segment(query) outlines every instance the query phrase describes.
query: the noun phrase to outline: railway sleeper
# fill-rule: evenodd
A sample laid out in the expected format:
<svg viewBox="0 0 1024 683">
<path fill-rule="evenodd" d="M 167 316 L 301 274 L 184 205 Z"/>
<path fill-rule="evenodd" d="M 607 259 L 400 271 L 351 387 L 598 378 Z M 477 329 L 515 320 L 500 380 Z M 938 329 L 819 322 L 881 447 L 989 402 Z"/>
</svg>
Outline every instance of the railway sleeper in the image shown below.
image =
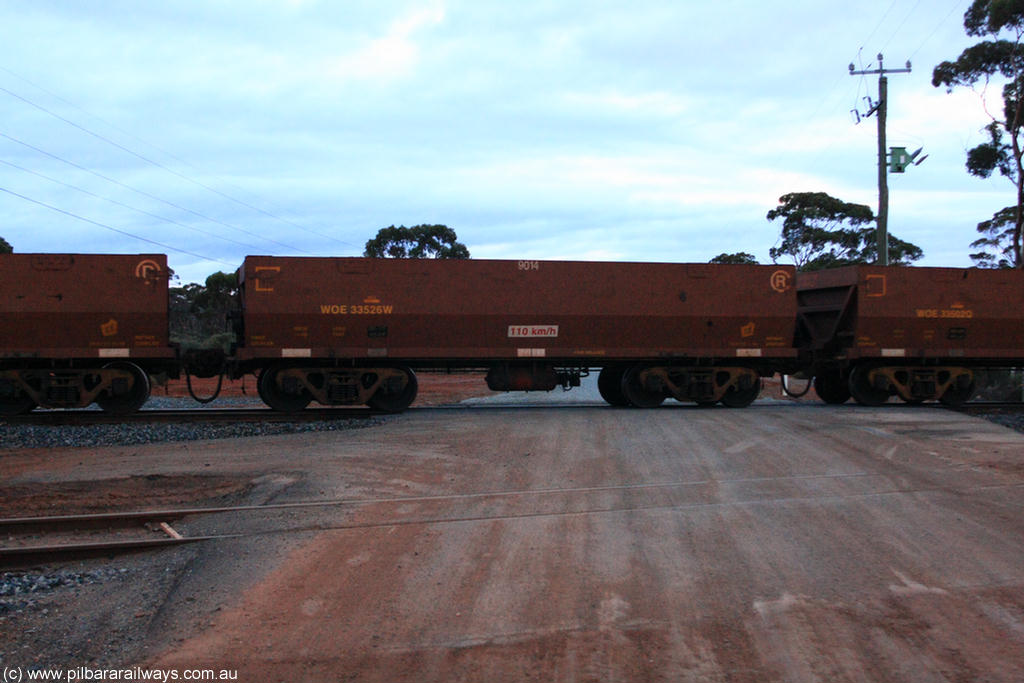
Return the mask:
<svg viewBox="0 0 1024 683">
<path fill-rule="evenodd" d="M 910 366 L 881 366 L 872 368 L 862 369 L 851 374 L 851 389 L 859 402 L 870 405 L 884 402 L 883 397 L 895 394 L 907 403 L 918 403 L 931 400 L 937 400 L 950 405 L 959 405 L 972 398 L 975 388 L 974 372 L 966 367 L 948 366 L 920 367 Z M 870 389 L 865 391 L 865 382 Z"/>
<path fill-rule="evenodd" d="M 36 407 L 51 408 L 79 408 L 88 406 L 95 402 L 108 412 L 122 414 L 135 411 L 149 398 L 150 384 L 145 372 L 132 363 L 116 362 L 101 368 L 61 369 L 19 369 L 0 371 L 0 413 L 15 414 L 29 411 Z"/>
</svg>

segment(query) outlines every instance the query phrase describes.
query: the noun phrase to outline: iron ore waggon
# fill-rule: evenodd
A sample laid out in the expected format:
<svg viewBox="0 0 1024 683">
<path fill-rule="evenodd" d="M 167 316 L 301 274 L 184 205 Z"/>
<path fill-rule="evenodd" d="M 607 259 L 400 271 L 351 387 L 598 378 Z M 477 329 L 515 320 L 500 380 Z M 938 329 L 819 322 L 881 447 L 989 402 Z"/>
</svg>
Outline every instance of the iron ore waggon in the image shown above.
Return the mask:
<svg viewBox="0 0 1024 683">
<path fill-rule="evenodd" d="M 242 303 L 234 362 L 234 374 L 259 373 L 258 392 L 268 405 L 283 411 L 299 410 L 314 400 L 323 404 L 366 404 L 382 410 L 399 411 L 411 404 L 416 394 L 416 368 L 477 368 L 485 370 L 488 387 L 500 391 L 541 391 L 578 386 L 581 377 L 598 368 L 601 396 L 613 404 L 652 408 L 668 398 L 742 408 L 758 396 L 761 377 L 795 366 L 797 353 L 793 345 L 796 310 L 793 268 L 784 266 L 720 266 L 701 264 L 334 258 L 248 256 L 239 271 Z"/>
<path fill-rule="evenodd" d="M 418 369 L 471 369 L 485 371 L 487 386 L 496 391 L 547 391 L 578 386 L 582 377 L 597 370 L 600 394 L 612 405 L 655 407 L 668 398 L 740 408 L 757 398 L 761 378 L 779 372 L 812 375 L 819 396 L 827 402 L 878 405 L 895 395 L 910 403 L 934 400 L 957 405 L 972 397 L 979 369 L 1024 366 L 1024 279 L 1019 271 L 858 266 L 801 274 L 786 266 L 538 261 L 247 257 L 239 271 L 240 301 L 234 316 L 237 342 L 228 358 L 216 350 L 179 352 L 168 333 L 168 271 L 165 255 L 0 254 L 0 414 L 17 414 L 41 407 L 74 408 L 96 403 L 109 412 L 126 413 L 138 409 L 149 397 L 151 382 L 181 375 L 257 375 L 260 397 L 278 411 L 298 411 L 313 401 L 328 405 L 366 404 L 384 411 L 401 411 L 416 399 Z"/>
<path fill-rule="evenodd" d="M 796 284 L 798 307 L 797 342 L 804 350 L 808 373 L 814 374 L 816 391 L 825 402 L 842 403 L 852 396 L 859 404 L 879 405 L 895 395 L 910 404 L 935 399 L 955 406 L 969 399 L 975 391 L 975 373 L 979 368 L 1024 366 L 1024 277 L 1016 270 L 857 266 L 836 269 L 798 274 Z"/>
<path fill-rule="evenodd" d="M 150 375 L 177 375 L 177 356 L 168 339 L 168 272 L 165 254 L 114 255 L 66 254 L 1 254 L 0 259 L 0 414 L 19 414 L 38 406 L 54 408 L 84 407 L 96 401 L 106 412 L 127 413 L 138 409 L 150 395 Z"/>
</svg>

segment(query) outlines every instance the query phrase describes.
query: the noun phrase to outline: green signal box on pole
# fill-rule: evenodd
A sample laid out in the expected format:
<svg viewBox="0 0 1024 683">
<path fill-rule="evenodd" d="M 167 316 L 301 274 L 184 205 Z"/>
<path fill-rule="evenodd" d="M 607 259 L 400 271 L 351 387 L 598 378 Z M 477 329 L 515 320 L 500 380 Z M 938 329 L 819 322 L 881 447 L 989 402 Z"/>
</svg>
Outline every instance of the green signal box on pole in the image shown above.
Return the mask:
<svg viewBox="0 0 1024 683">
<path fill-rule="evenodd" d="M 890 147 L 890 162 L 889 167 L 891 173 L 904 173 L 906 168 L 910 163 L 912 159 L 911 155 L 907 151 L 905 147 Z"/>
<path fill-rule="evenodd" d="M 924 149 L 920 148 L 912 153 L 908 153 L 905 147 L 890 147 L 889 160 L 889 171 L 892 173 L 904 173 L 907 167 L 912 164 L 919 165 L 929 155 L 916 159 Z"/>
</svg>

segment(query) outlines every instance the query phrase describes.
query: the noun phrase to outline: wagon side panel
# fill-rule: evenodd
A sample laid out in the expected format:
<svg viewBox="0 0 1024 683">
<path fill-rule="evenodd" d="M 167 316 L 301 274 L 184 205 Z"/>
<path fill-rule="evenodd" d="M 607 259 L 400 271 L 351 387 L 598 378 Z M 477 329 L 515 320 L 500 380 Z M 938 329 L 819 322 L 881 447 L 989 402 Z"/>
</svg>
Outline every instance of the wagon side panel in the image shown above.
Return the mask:
<svg viewBox="0 0 1024 683">
<path fill-rule="evenodd" d="M 77 358 L 121 358 L 140 357 L 167 358 L 175 356 L 168 339 L 168 274 L 166 256 L 161 254 L 118 255 L 64 254 L 0 254 L 0 354 L 6 357 Z"/>
<path fill-rule="evenodd" d="M 684 357 L 788 357 L 792 355 L 795 304 L 792 267 L 529 261 L 446 261 L 386 259 L 248 257 L 242 269 L 245 335 L 241 358 L 283 357 L 398 358 L 424 362 L 439 361 L 541 358 L 595 363 L 608 359 Z"/>
</svg>

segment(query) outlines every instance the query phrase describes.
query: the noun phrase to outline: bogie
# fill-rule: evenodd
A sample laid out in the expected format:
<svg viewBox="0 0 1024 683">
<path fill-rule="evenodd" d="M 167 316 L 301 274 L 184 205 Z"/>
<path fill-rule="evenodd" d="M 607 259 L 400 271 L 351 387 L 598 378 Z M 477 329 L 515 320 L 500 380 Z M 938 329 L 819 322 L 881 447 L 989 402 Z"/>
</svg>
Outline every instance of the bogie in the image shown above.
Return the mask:
<svg viewBox="0 0 1024 683">
<path fill-rule="evenodd" d="M 401 374 L 392 374 L 380 384 L 376 391 L 367 403 L 370 407 L 384 412 L 395 413 L 404 411 L 412 404 L 416 397 L 418 389 L 418 383 L 415 373 L 409 368 L 398 369 Z"/>
<path fill-rule="evenodd" d="M 112 378 L 107 389 L 96 397 L 96 403 L 106 412 L 118 415 L 130 414 L 138 410 L 149 398 L 151 387 L 147 374 L 136 364 L 124 361 L 118 361 L 106 364 L 105 369 L 123 371 L 123 375 Z"/>
<path fill-rule="evenodd" d="M 883 375 L 875 372 L 869 365 L 858 365 L 850 373 L 848 383 L 850 394 L 858 404 L 866 406 L 880 406 L 887 402 L 892 393 L 889 387 L 889 383 Z"/>
<path fill-rule="evenodd" d="M 12 416 L 22 414 L 29 412 L 35 408 L 37 404 L 27 393 L 13 381 L 9 379 L 0 377 L 0 415 Z"/>
<path fill-rule="evenodd" d="M 281 363 L 265 367 L 259 376 L 258 387 L 261 398 L 269 407 L 282 412 L 295 412 L 303 409 L 314 401 L 323 405 L 368 405 L 375 409 L 387 412 L 400 412 L 408 407 L 415 399 L 418 389 L 416 377 L 412 370 L 406 367 L 342 368 L 326 366 L 297 366 Z"/>
<path fill-rule="evenodd" d="M 720 367 L 654 366 L 634 365 L 622 374 L 621 391 L 629 406 L 646 408 L 658 406 L 668 397 L 681 401 L 696 403 L 701 406 L 709 406 L 719 402 L 728 407 L 746 407 L 759 396 L 761 389 L 760 374 L 749 368 L 724 366 Z"/>
<path fill-rule="evenodd" d="M 621 383 L 621 393 L 630 406 L 638 408 L 652 408 L 661 405 L 666 397 L 664 386 L 658 374 L 643 366 L 638 365 L 629 368 L 623 373 Z"/>
<path fill-rule="evenodd" d="M 741 408 L 746 407 L 755 401 L 761 392 L 762 386 L 760 379 L 752 380 L 748 377 L 744 375 L 736 385 L 729 387 L 720 399 L 722 404 L 727 407 L 734 408 Z"/>
<path fill-rule="evenodd" d="M 272 365 L 263 369 L 259 376 L 257 387 L 261 399 L 272 409 L 282 412 L 296 412 L 305 408 L 310 402 L 312 398 L 296 380 L 288 374 L 289 370 L 286 366 L 278 366 Z"/>
<path fill-rule="evenodd" d="M 135 363 L 127 361 L 114 361 L 101 367 L 23 368 L 0 371 L 0 414 L 13 415 L 29 412 L 37 406 L 45 408 L 81 408 L 96 403 L 106 412 L 119 415 L 135 412 L 148 400 L 152 388 L 148 373 Z"/>
<path fill-rule="evenodd" d="M 905 403 L 913 405 L 936 399 L 944 404 L 954 406 L 960 405 L 970 399 L 975 390 L 974 372 L 966 368 L 951 366 L 899 366 L 860 364 L 851 370 L 848 388 L 856 400 L 863 405 L 879 405 L 887 401 L 890 396 L 897 396 Z"/>
</svg>

